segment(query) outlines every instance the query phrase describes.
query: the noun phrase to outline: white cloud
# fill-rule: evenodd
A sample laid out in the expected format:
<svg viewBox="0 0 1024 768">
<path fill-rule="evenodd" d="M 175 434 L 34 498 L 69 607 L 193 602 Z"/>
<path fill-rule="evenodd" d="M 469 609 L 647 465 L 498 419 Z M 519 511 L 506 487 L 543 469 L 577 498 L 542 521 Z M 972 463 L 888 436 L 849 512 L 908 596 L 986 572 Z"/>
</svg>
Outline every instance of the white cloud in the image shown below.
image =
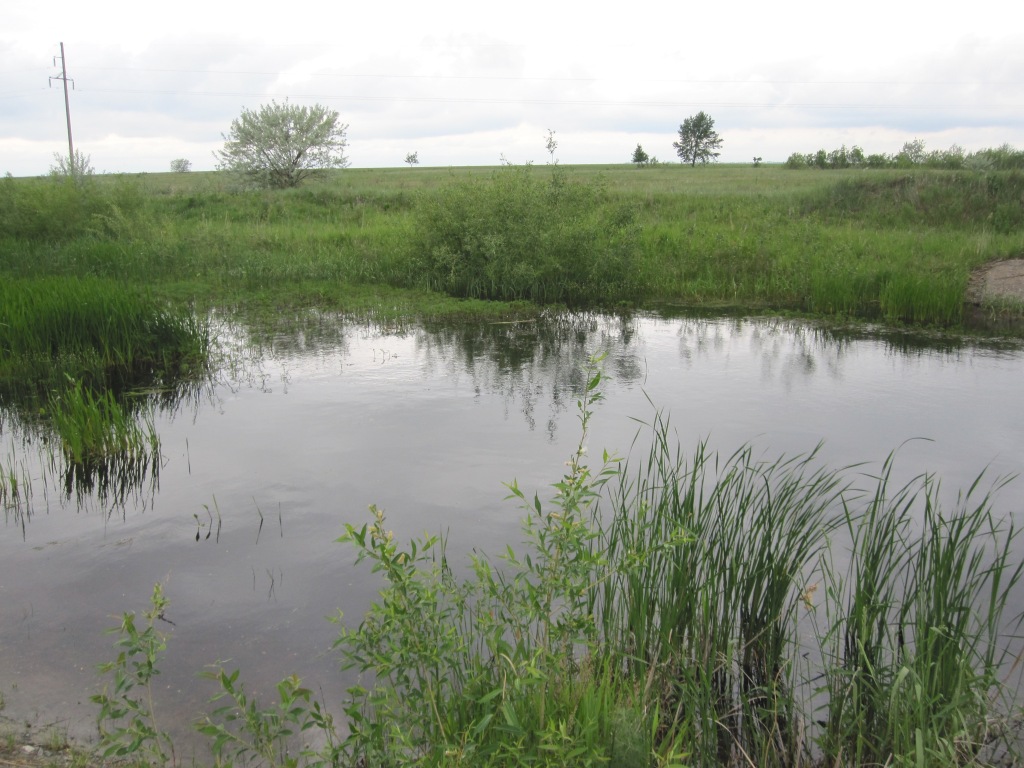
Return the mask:
<svg viewBox="0 0 1024 768">
<path fill-rule="evenodd" d="M 352 159 L 357 166 L 400 165 L 406 152 L 419 148 L 425 165 L 494 164 L 498 158 L 546 160 L 542 137 L 547 127 L 558 131 L 562 163 L 626 161 L 638 141 L 662 160 L 671 159 L 671 143 L 682 119 L 702 109 L 711 114 L 723 139 L 722 161 L 784 160 L 791 152 L 858 144 L 867 151 L 894 152 L 908 139 L 920 136 L 932 148 L 1024 145 L 1024 34 L 995 0 L 976 1 L 968 14 L 923 14 L 917 6 L 868 1 L 856 7 L 823 5 L 809 0 L 754 7 L 734 2 L 692 8 L 644 0 L 605 14 L 582 4 L 527 1 L 513 8 L 460 0 L 348 5 L 318 2 L 259 14 L 237 4 L 181 2 L 157 7 L 105 1 L 100 9 L 59 0 L 43 15 L 13 8 L 0 32 L 0 170 L 22 175 L 43 173 L 66 142 L 62 93 L 47 84 L 62 33 L 75 88 L 70 100 L 76 143 L 106 170 L 163 171 L 173 157 L 190 156 L 196 169 L 212 167 L 210 153 L 243 107 L 253 108 L 271 99 L 325 103 L 350 125 Z"/>
</svg>

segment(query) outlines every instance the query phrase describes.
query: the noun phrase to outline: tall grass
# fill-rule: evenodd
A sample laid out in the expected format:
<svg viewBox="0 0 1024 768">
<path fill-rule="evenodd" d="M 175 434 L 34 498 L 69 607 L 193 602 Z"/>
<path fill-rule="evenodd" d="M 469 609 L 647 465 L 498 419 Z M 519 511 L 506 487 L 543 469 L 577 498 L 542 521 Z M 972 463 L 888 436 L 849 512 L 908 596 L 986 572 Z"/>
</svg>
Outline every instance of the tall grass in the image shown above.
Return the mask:
<svg viewBox="0 0 1024 768">
<path fill-rule="evenodd" d="M 45 278 L 0 281 L 0 403 L 28 430 L 57 438 L 44 444 L 53 447 L 48 470 L 61 476 L 67 496 L 97 493 L 100 499 L 120 505 L 148 484 L 155 489 L 160 466 L 159 441 L 145 403 L 173 399 L 206 376 L 210 346 L 209 329 L 190 312 L 169 308 L 124 285 L 95 279 Z M 0 485 L 0 503 L 8 496 L 22 503 L 13 475 Z M 134 398 L 131 390 L 144 389 L 147 397 Z"/>
<path fill-rule="evenodd" d="M 828 715 L 821 741 L 827 755 L 859 765 L 905 764 L 922 765 L 959 765 L 975 760 L 992 736 L 994 705 L 1004 703 L 1000 676 L 1006 669 L 1004 612 L 1007 596 L 1018 584 L 1022 570 L 1011 552 L 1019 533 L 1009 521 L 995 521 L 991 512 L 991 493 L 981 493 L 978 480 L 960 499 L 953 513 L 944 513 L 936 503 L 937 483 L 925 475 L 898 489 L 891 488 L 892 461 L 889 457 L 864 510 L 855 513 L 848 509 L 845 522 L 853 545 L 847 570 L 829 568 L 824 571 L 830 619 L 823 644 L 827 660 L 824 671 L 829 700 Z"/>
<path fill-rule="evenodd" d="M 0 215 L 0 274 L 16 277 L 51 275 L 110 278 L 142 285 L 163 295 L 215 303 L 249 302 L 347 304 L 347 297 L 374 285 L 385 298 L 401 288 L 483 298 L 521 298 L 577 304 L 654 303 L 784 309 L 918 324 L 959 325 L 970 271 L 988 262 L 1023 252 L 1020 171 L 850 170 L 829 172 L 730 167 L 693 169 L 667 165 L 639 170 L 630 166 L 381 170 L 346 170 L 306 188 L 272 193 L 234 190 L 215 174 L 184 174 L 123 179 L 95 178 L 82 188 L 32 179 L 4 180 L 0 194 L 10 204 Z"/>
<path fill-rule="evenodd" d="M 688 460 L 670 441 L 670 424 L 659 415 L 652 425 L 653 446 L 634 474 L 624 472 L 613 496 L 611 516 L 600 545 L 611 565 L 611 581 L 597 595 L 604 636 L 618 660 L 649 680 L 666 708 L 663 727 L 682 728 L 690 734 L 691 757 L 700 765 L 731 765 L 745 754 L 758 765 L 782 764 L 805 748 L 796 697 L 797 620 L 822 544 L 838 523 L 830 513 L 847 488 L 839 472 L 815 467 L 815 453 L 794 459 L 761 460 L 749 446 L 724 459 L 708 453 L 702 443 Z M 690 542 L 675 550 L 660 549 L 661 543 L 685 530 Z M 637 553 L 657 553 L 637 567 L 630 564 Z"/>
<path fill-rule="evenodd" d="M 1004 234 L 1019 230 L 1024 224 L 1021 200 L 1024 195 L 1024 172 L 1018 171 L 980 173 L 961 171 L 956 172 L 920 171 L 914 172 L 871 174 L 843 178 L 832 186 L 808 195 L 804 204 L 807 211 L 822 215 L 833 221 L 853 221 L 869 223 L 878 227 L 891 228 L 927 226 L 946 230 L 965 227 L 975 229 L 985 228 Z"/>
<path fill-rule="evenodd" d="M 151 416 L 121 404 L 109 389 L 97 395 L 77 381 L 61 392 L 51 393 L 45 414 L 62 450 L 64 489 L 69 496 L 73 493 L 80 497 L 95 491 L 101 501 L 122 505 L 131 494 L 140 491 L 147 482 L 155 486 L 158 480 L 161 463 L 160 442 Z"/>
<path fill-rule="evenodd" d="M 180 377 L 194 375 L 205 368 L 210 341 L 204 323 L 189 312 L 169 308 L 122 284 L 92 279 L 47 278 L 32 280 L 6 280 L 0 283 L 0 395 L 23 395 L 62 389 L 69 378 L 99 390 L 109 387 L 117 391 L 133 386 L 169 386 Z"/>
</svg>

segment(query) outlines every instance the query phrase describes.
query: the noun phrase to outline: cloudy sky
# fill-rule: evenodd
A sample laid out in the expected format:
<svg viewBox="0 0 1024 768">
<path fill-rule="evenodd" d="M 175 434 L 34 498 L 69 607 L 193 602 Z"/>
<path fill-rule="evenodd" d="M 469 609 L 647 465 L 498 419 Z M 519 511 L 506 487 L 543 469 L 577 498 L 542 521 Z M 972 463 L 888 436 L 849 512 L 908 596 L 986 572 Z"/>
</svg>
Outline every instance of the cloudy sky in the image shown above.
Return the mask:
<svg viewBox="0 0 1024 768">
<path fill-rule="evenodd" d="M 414 150 L 424 166 L 546 162 L 545 135 L 554 129 L 560 163 L 626 163 L 637 143 L 662 161 L 675 159 L 672 143 L 683 119 L 704 109 L 723 139 L 722 162 L 782 161 L 791 153 L 858 145 L 868 152 L 898 153 L 904 142 L 921 138 L 929 149 L 948 149 L 953 143 L 972 150 L 1008 143 L 1024 149 L 1024 23 L 1006 0 L 979 0 L 953 8 L 894 0 L 844 4 L 805 1 L 696 3 L 643 0 L 616 4 L 526 0 L 505 5 L 479 0 L 266 3 L 182 0 L 167 3 L 54 1 L 41 5 L 7 3 L 0 28 L 0 172 L 20 176 L 46 173 L 56 152 L 67 152 L 65 112 L 60 71 L 60 42 L 65 44 L 74 140 L 98 172 L 168 171 L 171 159 L 188 158 L 195 170 L 209 170 L 233 118 L 270 100 L 325 104 L 347 123 L 352 167 L 396 167 Z"/>
</svg>

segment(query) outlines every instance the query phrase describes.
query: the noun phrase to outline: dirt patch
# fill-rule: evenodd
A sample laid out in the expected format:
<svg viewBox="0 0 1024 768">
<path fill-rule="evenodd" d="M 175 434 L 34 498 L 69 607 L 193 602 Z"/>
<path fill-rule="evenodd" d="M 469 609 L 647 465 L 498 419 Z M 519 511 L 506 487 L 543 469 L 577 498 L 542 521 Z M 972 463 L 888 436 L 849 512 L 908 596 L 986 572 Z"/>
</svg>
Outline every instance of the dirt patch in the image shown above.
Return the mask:
<svg viewBox="0 0 1024 768">
<path fill-rule="evenodd" d="M 973 273 L 968 287 L 967 296 L 968 303 L 979 305 L 988 302 L 1012 301 L 1024 303 L 1024 257 L 991 263 Z"/>
</svg>

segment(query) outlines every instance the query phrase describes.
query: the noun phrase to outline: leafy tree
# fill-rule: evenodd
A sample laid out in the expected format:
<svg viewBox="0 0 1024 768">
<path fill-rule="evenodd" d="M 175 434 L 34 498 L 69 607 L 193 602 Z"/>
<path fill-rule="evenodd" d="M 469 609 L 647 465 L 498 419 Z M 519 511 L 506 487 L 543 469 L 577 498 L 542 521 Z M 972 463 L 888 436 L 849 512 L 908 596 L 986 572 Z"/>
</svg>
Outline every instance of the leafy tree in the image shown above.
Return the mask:
<svg viewBox="0 0 1024 768">
<path fill-rule="evenodd" d="M 703 164 L 716 159 L 720 153 L 716 151 L 722 145 L 722 140 L 714 129 L 714 120 L 702 110 L 695 115 L 685 119 L 679 130 L 679 141 L 673 144 L 682 162 L 689 162 L 693 167 L 699 161 Z"/>
<path fill-rule="evenodd" d="M 798 152 L 793 152 L 787 159 L 784 164 L 784 167 L 788 169 L 801 169 L 807 167 L 807 160 L 805 155 Z"/>
<path fill-rule="evenodd" d="M 880 168 L 887 168 L 894 164 L 895 160 L 888 155 L 881 153 L 872 153 L 865 158 L 866 167 L 875 169 Z"/>
<path fill-rule="evenodd" d="M 405 158 L 405 162 L 411 167 L 411 166 L 419 164 L 418 152 L 412 152 L 407 154 Z"/>
<path fill-rule="evenodd" d="M 305 179 L 324 169 L 347 167 L 348 161 L 344 154 L 348 125 L 338 123 L 338 113 L 319 105 L 310 107 L 272 102 L 256 111 L 244 109 L 241 116 L 233 121 L 229 134 L 223 136 L 225 142 L 224 149 L 214 153 L 219 161 L 218 168 L 242 173 L 259 185 L 272 188 L 295 187 Z"/>
<path fill-rule="evenodd" d="M 832 150 L 827 156 L 827 163 L 830 168 L 835 169 L 843 169 L 848 168 L 850 164 L 849 157 L 849 153 L 844 143 L 840 148 Z"/>
<path fill-rule="evenodd" d="M 191 171 L 191 163 L 189 160 L 182 158 L 171 160 L 170 167 L 170 171 L 177 173 L 185 173 Z"/>
<path fill-rule="evenodd" d="M 650 159 L 647 153 L 643 149 L 639 142 L 633 154 L 631 161 L 639 167 L 641 167 L 649 163 Z"/>
<path fill-rule="evenodd" d="M 55 178 L 68 179 L 79 181 L 94 174 L 94 169 L 91 163 L 91 156 L 83 153 L 75 148 L 73 158 L 60 153 L 53 153 L 54 163 L 50 168 L 50 175 Z"/>
<path fill-rule="evenodd" d="M 904 143 L 902 150 L 897 156 L 896 161 L 898 166 L 920 165 L 924 163 L 926 156 L 925 141 L 915 138 L 913 141 Z"/>
<path fill-rule="evenodd" d="M 761 163 L 763 158 L 760 156 L 754 156 L 753 159 L 753 165 L 755 168 L 760 166 Z"/>
</svg>

